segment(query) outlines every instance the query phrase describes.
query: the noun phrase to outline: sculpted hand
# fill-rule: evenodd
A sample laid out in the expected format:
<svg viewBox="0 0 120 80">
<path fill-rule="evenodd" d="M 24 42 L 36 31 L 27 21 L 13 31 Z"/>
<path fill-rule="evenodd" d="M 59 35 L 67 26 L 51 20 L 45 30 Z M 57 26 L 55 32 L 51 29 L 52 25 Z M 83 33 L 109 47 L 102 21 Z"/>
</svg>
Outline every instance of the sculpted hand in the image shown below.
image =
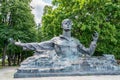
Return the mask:
<svg viewBox="0 0 120 80">
<path fill-rule="evenodd" d="M 22 46 L 21 41 L 17 41 L 19 42 L 15 42 L 15 45 Z"/>
<path fill-rule="evenodd" d="M 97 41 L 98 39 L 99 35 L 95 30 L 95 33 L 91 36 L 93 37 L 93 41 Z"/>
<path fill-rule="evenodd" d="M 17 41 L 19 42 L 15 42 L 15 40 L 13 38 L 9 38 L 8 42 L 9 40 L 9 42 L 18 46 L 22 46 L 22 44 L 20 40 Z"/>
</svg>

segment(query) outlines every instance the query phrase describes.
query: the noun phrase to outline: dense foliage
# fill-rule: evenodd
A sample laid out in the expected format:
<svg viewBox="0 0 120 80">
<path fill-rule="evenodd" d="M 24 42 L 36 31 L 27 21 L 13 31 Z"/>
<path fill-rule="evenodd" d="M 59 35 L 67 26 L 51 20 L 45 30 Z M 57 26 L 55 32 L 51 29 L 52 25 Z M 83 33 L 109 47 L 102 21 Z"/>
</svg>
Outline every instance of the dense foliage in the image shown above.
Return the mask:
<svg viewBox="0 0 120 80">
<path fill-rule="evenodd" d="M 98 44 L 95 54 L 96 55 L 109 54 L 113 54 L 118 58 L 120 59 L 120 54 L 119 56 L 120 50 L 120 0 L 53 0 L 52 3 L 54 7 L 48 6 L 47 5 L 44 9 L 44 15 L 42 18 L 42 25 L 41 32 L 42 40 L 46 40 L 50 39 L 54 36 L 56 36 L 60 35 L 62 30 L 61 27 L 61 21 L 66 18 L 68 18 L 72 19 L 73 23 L 74 23 L 72 33 L 74 37 L 78 39 L 87 47 L 88 47 L 92 38 L 91 34 L 92 35 L 94 31 L 96 31 L 100 34 Z"/>
<path fill-rule="evenodd" d="M 35 28 L 34 28 L 35 26 L 34 17 L 31 13 L 31 8 L 29 4 L 30 4 L 31 0 L 1 0 L 0 5 L 1 3 L 0 10 L 0 46 L 1 50 L 0 55 L 2 52 L 3 64 L 4 65 L 5 65 L 4 60 L 7 53 L 9 61 L 11 61 L 11 59 L 14 59 L 14 65 L 17 58 L 18 57 L 20 58 L 21 55 L 23 55 L 22 57 L 26 56 L 25 55 L 25 52 L 22 52 L 20 47 L 19 49 L 18 47 L 13 45 L 14 44 L 9 43 L 9 39 L 12 38 L 17 41 L 18 39 L 22 41 L 23 42 L 31 42 L 36 40 Z M 29 56 L 29 53 L 28 54 Z"/>
</svg>

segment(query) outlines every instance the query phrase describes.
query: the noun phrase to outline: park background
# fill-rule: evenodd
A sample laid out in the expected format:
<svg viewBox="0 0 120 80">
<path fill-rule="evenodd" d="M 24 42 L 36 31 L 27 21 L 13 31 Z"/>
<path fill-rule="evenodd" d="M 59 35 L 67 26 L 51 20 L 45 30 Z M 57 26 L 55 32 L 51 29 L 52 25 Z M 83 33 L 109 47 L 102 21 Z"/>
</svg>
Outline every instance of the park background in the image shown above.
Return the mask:
<svg viewBox="0 0 120 80">
<path fill-rule="evenodd" d="M 68 18 L 72 20 L 74 24 L 73 25 L 72 34 L 75 38 L 79 39 L 81 43 L 85 45 L 85 47 L 89 47 L 89 45 L 92 39 L 92 35 L 95 30 L 99 33 L 99 39 L 98 41 L 96 50 L 94 54 L 96 56 L 100 56 L 103 54 L 111 54 L 115 55 L 115 58 L 119 60 L 120 58 L 120 0 L 52 0 L 51 4 L 45 6 L 42 13 L 42 17 L 40 21 L 35 20 L 35 16 L 36 17 L 32 11 L 33 10 L 35 9 L 34 6 L 30 5 L 32 0 L 1 0 L 0 3 L 0 58 L 2 59 L 0 62 L 1 67 L 6 66 L 15 66 L 19 65 L 22 61 L 28 57 L 33 55 L 33 51 L 23 51 L 22 48 L 18 47 L 8 41 L 10 40 L 8 39 L 12 38 L 17 41 L 21 40 L 20 41 L 25 43 L 30 42 L 39 42 L 48 40 L 52 38 L 53 37 L 58 36 L 60 35 L 62 30 L 61 27 L 61 21 L 66 18 Z M 41 0 L 44 1 L 48 1 L 46 0 Z"/>
</svg>

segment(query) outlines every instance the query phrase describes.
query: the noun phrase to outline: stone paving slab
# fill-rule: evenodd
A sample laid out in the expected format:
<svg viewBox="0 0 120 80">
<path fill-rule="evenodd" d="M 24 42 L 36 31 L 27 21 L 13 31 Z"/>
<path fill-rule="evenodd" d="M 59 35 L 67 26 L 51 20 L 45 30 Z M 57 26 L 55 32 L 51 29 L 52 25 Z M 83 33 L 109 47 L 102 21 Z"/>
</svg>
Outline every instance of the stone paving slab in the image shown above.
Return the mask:
<svg viewBox="0 0 120 80">
<path fill-rule="evenodd" d="M 34 78 L 13 78 L 13 74 L 16 72 L 17 67 L 8 67 L 6 68 L 0 69 L 0 80 L 120 80 L 120 75 L 102 75 L 88 76 L 71 76 L 57 77 L 48 77 Z"/>
</svg>

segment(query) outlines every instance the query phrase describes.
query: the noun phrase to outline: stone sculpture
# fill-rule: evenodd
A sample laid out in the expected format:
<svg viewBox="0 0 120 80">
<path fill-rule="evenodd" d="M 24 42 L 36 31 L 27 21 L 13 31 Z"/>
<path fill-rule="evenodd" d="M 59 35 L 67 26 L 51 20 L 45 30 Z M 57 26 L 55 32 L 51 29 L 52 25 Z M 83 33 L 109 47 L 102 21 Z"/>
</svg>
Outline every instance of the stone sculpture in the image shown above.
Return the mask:
<svg viewBox="0 0 120 80">
<path fill-rule="evenodd" d="M 27 43 L 15 42 L 15 45 L 23 47 L 24 50 L 31 50 L 35 51 L 35 52 L 34 56 L 28 58 L 22 62 L 20 67 L 17 71 L 14 76 L 15 78 L 24 77 L 32 77 L 51 76 L 60 76 L 73 75 L 98 74 L 120 74 L 115 72 L 118 70 L 119 70 L 119 68 L 113 55 L 104 55 L 100 57 L 90 57 L 92 56 L 94 52 L 96 47 L 96 43 L 98 39 L 98 34 L 96 31 L 93 35 L 93 40 L 90 45 L 89 48 L 85 48 L 78 40 L 72 37 L 71 36 L 72 21 L 69 19 L 64 19 L 62 22 L 63 34 L 57 37 L 52 38 L 51 40 L 39 43 Z"/>
</svg>

